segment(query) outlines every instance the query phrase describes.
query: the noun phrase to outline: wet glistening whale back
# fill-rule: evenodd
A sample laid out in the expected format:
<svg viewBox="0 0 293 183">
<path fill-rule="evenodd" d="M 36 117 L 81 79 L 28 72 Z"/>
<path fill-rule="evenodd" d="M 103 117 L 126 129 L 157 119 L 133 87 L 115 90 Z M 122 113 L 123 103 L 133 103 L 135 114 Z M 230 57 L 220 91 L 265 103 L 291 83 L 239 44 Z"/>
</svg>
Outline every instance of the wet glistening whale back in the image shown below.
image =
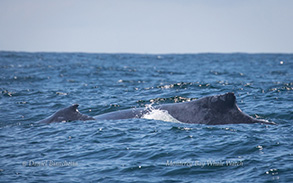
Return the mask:
<svg viewBox="0 0 293 183">
<path fill-rule="evenodd" d="M 273 122 L 269 122 L 265 120 L 260 119 L 256 119 L 242 112 L 239 108 L 236 103 L 236 98 L 234 93 L 225 93 L 227 94 L 204 97 L 193 101 L 171 104 L 167 104 L 154 106 L 152 110 L 158 110 L 167 111 L 172 117 L 180 122 L 187 123 L 201 124 L 214 125 L 226 124 L 255 123 L 274 124 Z M 87 120 L 115 120 L 119 119 L 140 118 L 149 113 L 151 109 L 143 108 L 138 108 L 116 111 L 99 115 L 93 117 L 82 114 L 77 110 L 79 104 L 75 104 L 71 106 L 60 110 L 55 113 L 51 116 L 38 122 L 50 123 L 55 122 L 75 121 L 80 120 L 84 121 Z"/>
</svg>

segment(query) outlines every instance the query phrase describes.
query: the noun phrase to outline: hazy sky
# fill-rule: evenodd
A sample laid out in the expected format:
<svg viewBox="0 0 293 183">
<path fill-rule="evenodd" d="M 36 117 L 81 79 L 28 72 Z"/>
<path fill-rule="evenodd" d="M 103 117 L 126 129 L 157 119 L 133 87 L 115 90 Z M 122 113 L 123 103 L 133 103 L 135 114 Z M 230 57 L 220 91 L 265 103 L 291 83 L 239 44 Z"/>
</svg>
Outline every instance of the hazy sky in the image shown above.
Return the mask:
<svg viewBox="0 0 293 183">
<path fill-rule="evenodd" d="M 68 52 L 125 53 L 190 53 L 213 52 L 254 52 L 293 53 L 293 0 L 0 0 L 0 50 L 21 51 L 47 51 Z"/>
</svg>

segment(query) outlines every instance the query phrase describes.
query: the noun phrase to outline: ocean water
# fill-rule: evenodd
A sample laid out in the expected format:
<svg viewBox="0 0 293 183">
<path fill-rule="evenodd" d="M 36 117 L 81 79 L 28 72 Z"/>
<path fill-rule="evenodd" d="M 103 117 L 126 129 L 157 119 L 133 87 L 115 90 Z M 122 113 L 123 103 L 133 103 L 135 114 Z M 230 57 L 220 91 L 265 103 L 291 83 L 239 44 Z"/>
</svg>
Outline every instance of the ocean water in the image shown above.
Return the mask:
<svg viewBox="0 0 293 183">
<path fill-rule="evenodd" d="M 78 53 L 44 53 L 0 52 L 0 176 L 0 182 L 169 182 L 293 182 L 293 54 L 178 54 L 160 55 L 138 54 L 100 54 Z M 162 104 L 188 101 L 211 95 L 223 94 L 227 92 L 234 92 L 237 98 L 237 105 L 246 113 L 252 116 L 274 122 L 279 125 L 242 124 L 218 125 L 214 126 L 169 122 L 159 119 L 165 115 L 157 112 L 154 117 L 149 119 L 134 119 L 103 121 L 78 121 L 62 123 L 40 124 L 35 122 L 47 117 L 59 109 L 78 103 L 80 112 L 92 116 L 118 110 Z"/>
</svg>

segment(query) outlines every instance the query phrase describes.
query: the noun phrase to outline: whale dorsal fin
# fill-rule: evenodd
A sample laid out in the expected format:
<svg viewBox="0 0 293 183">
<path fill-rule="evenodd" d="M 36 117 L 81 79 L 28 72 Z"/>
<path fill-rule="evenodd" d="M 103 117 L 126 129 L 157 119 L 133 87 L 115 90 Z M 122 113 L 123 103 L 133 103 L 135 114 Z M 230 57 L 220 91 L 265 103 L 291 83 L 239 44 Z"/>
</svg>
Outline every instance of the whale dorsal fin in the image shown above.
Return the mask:
<svg viewBox="0 0 293 183">
<path fill-rule="evenodd" d="M 227 110 L 228 109 L 233 108 L 236 104 L 236 98 L 234 94 L 235 93 L 230 92 L 222 95 L 218 95 L 209 97 L 211 99 L 210 108 L 213 108 L 217 110 L 215 111 L 219 111 L 222 112 Z"/>
<path fill-rule="evenodd" d="M 228 92 L 230 93 L 226 93 L 225 96 L 225 101 L 227 105 L 231 107 L 235 105 L 236 101 L 236 98 L 233 92 Z"/>
<path fill-rule="evenodd" d="M 77 111 L 79 104 L 73 104 L 70 108 L 70 110 Z"/>
</svg>

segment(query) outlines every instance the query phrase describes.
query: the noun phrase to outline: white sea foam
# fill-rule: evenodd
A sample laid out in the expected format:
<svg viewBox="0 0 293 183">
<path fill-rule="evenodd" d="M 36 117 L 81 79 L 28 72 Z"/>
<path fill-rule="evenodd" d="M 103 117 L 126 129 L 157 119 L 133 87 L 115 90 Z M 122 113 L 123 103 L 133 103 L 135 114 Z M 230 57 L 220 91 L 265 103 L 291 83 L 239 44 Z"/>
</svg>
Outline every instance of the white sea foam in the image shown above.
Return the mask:
<svg viewBox="0 0 293 183">
<path fill-rule="evenodd" d="M 169 111 L 164 110 L 156 109 L 151 106 L 153 105 L 147 105 L 146 107 L 149 112 L 148 112 L 142 116 L 142 118 L 147 119 L 159 120 L 169 122 L 181 123 L 181 122 L 171 116 L 168 112 Z"/>
</svg>

